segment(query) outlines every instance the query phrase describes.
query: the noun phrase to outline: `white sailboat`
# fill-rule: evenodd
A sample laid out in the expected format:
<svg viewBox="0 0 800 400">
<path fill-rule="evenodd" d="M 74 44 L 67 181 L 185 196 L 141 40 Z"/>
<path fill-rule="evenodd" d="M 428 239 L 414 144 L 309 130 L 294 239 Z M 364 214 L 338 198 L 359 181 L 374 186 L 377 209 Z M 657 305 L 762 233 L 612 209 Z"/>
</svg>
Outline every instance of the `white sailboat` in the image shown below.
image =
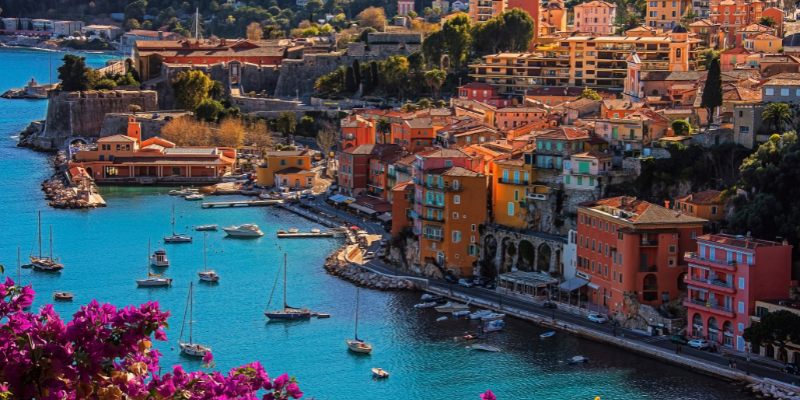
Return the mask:
<svg viewBox="0 0 800 400">
<path fill-rule="evenodd" d="M 200 358 L 205 357 L 207 353 L 211 352 L 211 348 L 193 341 L 193 282 L 189 282 L 189 292 L 187 302 L 187 309 L 185 310 L 179 341 L 179 346 L 182 354 L 192 357 L 196 357 Z M 188 342 L 182 342 L 184 327 L 186 323 L 187 310 L 189 318 L 188 325 L 189 323 L 189 329 Z"/>
<path fill-rule="evenodd" d="M 175 232 L 175 208 L 173 204 L 171 217 L 172 235 L 164 237 L 164 243 L 192 243 L 192 237 L 188 235 L 184 234 L 179 234 Z"/>
<path fill-rule="evenodd" d="M 358 337 L 358 328 L 359 308 L 360 288 L 357 287 L 356 298 L 355 325 L 354 339 L 347 339 L 346 343 L 350 351 L 361 354 L 370 354 L 373 348 L 372 345 L 366 342 Z"/>
<path fill-rule="evenodd" d="M 167 287 L 171 286 L 172 282 L 172 278 L 165 278 L 159 274 L 155 274 L 151 272 L 150 267 L 150 243 L 148 240 L 148 248 L 147 255 L 148 253 L 147 272 L 147 277 L 143 279 L 137 279 L 136 282 L 138 287 Z"/>
<path fill-rule="evenodd" d="M 203 270 L 198 273 L 200 281 L 215 283 L 218 282 L 220 278 L 218 274 L 213 270 L 208 269 L 207 264 L 206 245 L 207 237 L 207 233 L 204 233 L 203 242 Z"/>
<path fill-rule="evenodd" d="M 283 287 L 283 308 L 278 310 L 270 311 L 265 311 L 265 316 L 271 320 L 295 320 L 310 319 L 311 315 L 311 311 L 305 308 L 297 308 L 289 306 L 287 302 L 287 256 L 285 252 L 284 256 Z M 271 293 L 267 307 L 271 303 L 272 295 Z M 274 293 L 275 286 L 274 284 L 272 293 Z M 275 282 L 277 285 L 277 277 Z"/>
<path fill-rule="evenodd" d="M 64 268 L 63 264 L 57 262 L 53 255 L 53 241 L 52 226 L 50 226 L 49 245 L 50 251 L 49 256 L 43 256 L 42 251 L 42 241 L 41 218 L 41 211 L 39 211 L 37 220 L 38 234 L 38 247 L 39 249 L 38 256 L 30 255 L 30 265 L 35 271 L 50 272 L 59 272 Z"/>
</svg>

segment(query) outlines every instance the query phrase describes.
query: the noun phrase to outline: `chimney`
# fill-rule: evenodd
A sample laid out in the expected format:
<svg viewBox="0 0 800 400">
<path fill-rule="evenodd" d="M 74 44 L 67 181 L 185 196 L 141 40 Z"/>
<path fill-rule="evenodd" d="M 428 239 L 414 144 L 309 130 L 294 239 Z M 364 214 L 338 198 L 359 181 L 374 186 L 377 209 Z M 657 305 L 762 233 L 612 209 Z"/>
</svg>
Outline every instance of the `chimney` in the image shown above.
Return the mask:
<svg viewBox="0 0 800 400">
<path fill-rule="evenodd" d="M 668 200 L 664 200 L 664 207 L 668 209 L 670 208 L 670 201 Z"/>
</svg>

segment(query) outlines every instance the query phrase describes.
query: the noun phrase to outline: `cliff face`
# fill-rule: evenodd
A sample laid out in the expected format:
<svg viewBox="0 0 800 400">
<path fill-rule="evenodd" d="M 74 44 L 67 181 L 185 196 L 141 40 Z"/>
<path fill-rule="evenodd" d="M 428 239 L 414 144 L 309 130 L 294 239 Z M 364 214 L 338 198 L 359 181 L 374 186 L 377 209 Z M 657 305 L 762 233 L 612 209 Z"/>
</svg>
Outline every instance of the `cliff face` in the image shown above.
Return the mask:
<svg viewBox="0 0 800 400">
<path fill-rule="evenodd" d="M 25 142 L 21 144 L 44 150 L 56 150 L 66 145 L 66 140 L 71 137 L 99 138 L 104 117 L 108 113 L 115 113 L 128 112 L 130 105 L 138 105 L 142 111 L 153 111 L 158 109 L 157 93 L 153 91 L 136 91 L 116 90 L 109 91 L 66 92 L 52 93 L 49 98 L 47 116 L 44 129 L 24 137 Z"/>
</svg>

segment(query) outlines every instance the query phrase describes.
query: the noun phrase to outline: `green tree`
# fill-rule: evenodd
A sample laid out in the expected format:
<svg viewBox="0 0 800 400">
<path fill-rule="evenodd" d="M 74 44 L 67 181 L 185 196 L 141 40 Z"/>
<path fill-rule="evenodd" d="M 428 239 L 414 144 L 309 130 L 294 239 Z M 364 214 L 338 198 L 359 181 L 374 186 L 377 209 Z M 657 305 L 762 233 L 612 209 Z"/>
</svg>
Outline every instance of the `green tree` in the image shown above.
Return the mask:
<svg viewBox="0 0 800 400">
<path fill-rule="evenodd" d="M 385 27 L 387 22 L 385 13 L 383 8 L 373 7 L 368 7 L 360 12 L 357 17 L 358 21 L 360 27 L 371 27 L 379 31 L 383 31 Z"/>
<path fill-rule="evenodd" d="M 416 105 L 421 109 L 424 109 L 431 108 L 433 103 L 430 99 L 426 98 L 421 98 L 423 99 L 418 100 Z"/>
<path fill-rule="evenodd" d="M 445 35 L 441 30 L 432 34 L 422 42 L 422 50 L 426 63 L 430 65 L 442 68 L 448 68 L 446 66 L 441 65 L 442 56 L 446 53 L 445 44 Z"/>
<path fill-rule="evenodd" d="M 345 83 L 344 83 L 346 72 L 345 67 L 341 66 L 333 71 L 318 78 L 315 82 L 315 90 L 320 96 L 329 97 L 339 95 L 345 90 Z"/>
<path fill-rule="evenodd" d="M 147 0 L 134 0 L 127 4 L 124 10 L 125 16 L 125 20 L 134 19 L 138 21 L 143 21 L 146 13 L 147 5 Z"/>
<path fill-rule="evenodd" d="M 383 88 L 390 94 L 398 94 L 401 98 L 404 96 L 408 82 L 407 80 L 409 69 L 409 64 L 406 57 L 396 55 L 388 58 L 381 63 L 381 76 L 383 79 Z"/>
<path fill-rule="evenodd" d="M 316 124 L 314 118 L 308 115 L 304 115 L 300 120 L 297 126 L 296 131 L 298 135 L 305 136 L 313 136 L 315 132 L 316 128 Z"/>
<path fill-rule="evenodd" d="M 324 6 L 322 0 L 309 0 L 306 4 L 304 8 L 308 14 L 308 18 L 310 21 L 314 21 L 314 17 Z"/>
<path fill-rule="evenodd" d="M 102 78 L 93 84 L 93 88 L 99 90 L 112 90 L 116 88 L 117 84 L 113 79 L 107 78 Z"/>
<path fill-rule="evenodd" d="M 345 90 L 350 93 L 354 93 L 357 91 L 357 87 L 354 68 L 351 66 L 346 67 L 345 80 Z"/>
<path fill-rule="evenodd" d="M 205 100 L 209 97 L 209 93 L 214 84 L 210 77 L 200 70 L 187 70 L 179 73 L 173 82 L 172 85 L 178 107 L 188 110 L 194 110 Z"/>
<path fill-rule="evenodd" d="M 780 348 L 784 348 L 787 342 L 800 343 L 800 316 L 789 311 L 783 310 L 778 310 L 761 317 L 760 321 L 752 323 L 750 327 L 746 328 L 744 332 L 743 337 L 755 347 L 759 347 L 763 345 L 774 345 Z"/>
<path fill-rule="evenodd" d="M 281 132 L 285 137 L 287 137 L 295 133 L 297 124 L 297 122 L 295 114 L 287 111 L 288 112 L 282 112 L 278 117 L 275 123 L 277 130 Z"/>
<path fill-rule="evenodd" d="M 763 16 L 759 19 L 758 24 L 769 27 L 773 27 L 777 26 L 775 20 L 771 17 L 767 16 Z"/>
<path fill-rule="evenodd" d="M 705 66 L 706 70 L 710 69 L 711 65 L 715 59 L 719 60 L 720 55 L 720 51 L 712 49 L 707 49 L 700 53 L 700 58 L 704 66 Z"/>
<path fill-rule="evenodd" d="M 195 115 L 198 119 L 203 120 L 209 122 L 216 122 L 221 114 L 224 110 L 224 106 L 218 101 L 214 100 L 210 98 L 205 98 L 207 99 L 202 100 L 195 110 Z"/>
<path fill-rule="evenodd" d="M 720 63 L 719 59 L 714 59 L 711 63 L 706 79 L 701 100 L 701 107 L 705 108 L 707 112 L 707 123 L 709 130 L 714 117 L 714 112 L 716 108 L 722 105 L 723 99 L 722 85 Z"/>
<path fill-rule="evenodd" d="M 370 74 L 371 84 L 373 88 L 380 84 L 380 76 L 378 63 L 376 61 L 372 61 L 371 63 L 370 61 Z"/>
<path fill-rule="evenodd" d="M 782 133 L 785 126 L 791 124 L 793 118 L 793 114 L 788 104 L 784 103 L 771 103 L 766 106 L 762 112 L 761 118 L 769 127 L 773 129 L 772 133 Z"/>
<path fill-rule="evenodd" d="M 514 8 L 493 17 L 484 23 L 475 26 L 472 32 L 473 41 L 477 55 L 482 55 L 500 52 L 519 52 L 527 50 L 528 47 L 533 38 L 534 28 L 534 22 L 528 13 L 518 8 Z"/>
<path fill-rule="evenodd" d="M 447 73 L 443 70 L 439 69 L 432 69 L 425 72 L 425 80 L 434 95 L 434 99 L 439 97 L 439 92 L 447 77 Z"/>
<path fill-rule="evenodd" d="M 582 91 L 579 97 L 580 100 L 580 98 L 584 98 L 597 101 L 602 100 L 602 97 L 597 91 L 587 87 L 582 90 Z"/>
<path fill-rule="evenodd" d="M 463 66 L 465 66 L 472 39 L 471 33 L 471 24 L 468 16 L 462 13 L 450 19 L 445 23 L 440 32 L 442 32 L 445 50 L 450 57 L 451 64 L 457 71 L 461 71 Z"/>
<path fill-rule="evenodd" d="M 356 86 L 360 85 L 362 81 L 361 69 L 360 64 L 358 60 L 354 60 L 352 64 L 353 72 L 354 70 L 354 75 Z"/>
<path fill-rule="evenodd" d="M 61 82 L 61 89 L 65 91 L 81 91 L 91 89 L 91 79 L 90 70 L 85 63 L 85 58 L 69 54 L 66 54 L 63 58 L 63 64 L 58 69 L 58 77 Z"/>
<path fill-rule="evenodd" d="M 391 123 L 385 118 L 380 118 L 377 122 L 376 126 L 376 130 L 381 136 L 381 143 L 389 143 L 388 137 L 391 131 Z"/>
<path fill-rule="evenodd" d="M 692 128 L 690 124 L 687 120 L 683 119 L 677 119 L 672 122 L 671 125 L 673 132 L 676 136 L 684 136 L 692 134 Z"/>
</svg>

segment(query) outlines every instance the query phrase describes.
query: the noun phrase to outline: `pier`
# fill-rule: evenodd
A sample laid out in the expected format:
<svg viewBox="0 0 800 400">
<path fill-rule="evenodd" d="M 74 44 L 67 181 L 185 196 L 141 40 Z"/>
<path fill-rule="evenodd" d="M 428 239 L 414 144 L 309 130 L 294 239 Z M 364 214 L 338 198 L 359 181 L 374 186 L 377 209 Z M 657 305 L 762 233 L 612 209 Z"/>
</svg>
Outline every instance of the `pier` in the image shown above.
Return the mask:
<svg viewBox="0 0 800 400">
<path fill-rule="evenodd" d="M 283 203 L 283 200 L 270 199 L 268 200 L 255 200 L 233 201 L 207 202 L 203 202 L 200 206 L 204 209 L 217 208 L 245 207 L 258 207 L 269 206 Z"/>
<path fill-rule="evenodd" d="M 306 238 L 329 237 L 343 236 L 346 234 L 341 231 L 333 231 L 311 232 L 284 232 L 280 231 L 276 234 L 278 238 Z"/>
</svg>

